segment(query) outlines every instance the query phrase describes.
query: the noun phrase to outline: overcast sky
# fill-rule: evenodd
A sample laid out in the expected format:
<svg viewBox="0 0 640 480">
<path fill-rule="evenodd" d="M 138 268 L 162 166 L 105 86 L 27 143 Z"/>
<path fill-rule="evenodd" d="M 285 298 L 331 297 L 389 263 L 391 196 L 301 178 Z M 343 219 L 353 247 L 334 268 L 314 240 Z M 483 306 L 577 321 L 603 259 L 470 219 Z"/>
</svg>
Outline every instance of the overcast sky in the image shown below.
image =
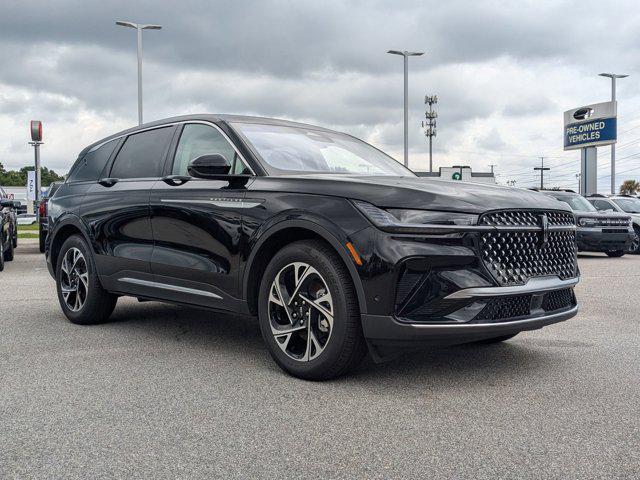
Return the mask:
<svg viewBox="0 0 640 480">
<path fill-rule="evenodd" d="M 424 116 L 424 94 L 438 94 L 438 133 L 434 145 L 434 166 L 465 164 L 484 171 L 493 163 L 501 180 L 516 179 L 518 187 L 534 185 L 533 165 L 546 155 L 552 185 L 576 187 L 575 173 L 579 171 L 579 153 L 562 151 L 562 112 L 573 107 L 610 99 L 609 81 L 596 75 L 610 70 L 632 75 L 619 83 L 618 179 L 640 178 L 640 7 L 637 1 L 388 1 L 384 0 L 320 1 L 237 0 L 231 1 L 63 1 L 2 1 L 0 11 L 0 162 L 11 169 L 32 163 L 32 149 L 28 145 L 28 120 L 41 119 L 44 124 L 43 164 L 64 174 L 84 145 L 137 123 L 135 31 L 114 25 L 116 20 L 163 24 L 163 30 L 144 32 L 144 109 L 146 121 L 187 113 L 237 113 L 288 118 L 338 129 L 357 135 L 402 160 L 402 58 L 384 53 L 389 49 L 423 50 L 426 54 L 410 61 L 410 168 L 428 170 L 428 147 L 420 123 Z M 599 148 L 599 186 L 605 192 L 609 183 L 609 147 Z"/>
</svg>

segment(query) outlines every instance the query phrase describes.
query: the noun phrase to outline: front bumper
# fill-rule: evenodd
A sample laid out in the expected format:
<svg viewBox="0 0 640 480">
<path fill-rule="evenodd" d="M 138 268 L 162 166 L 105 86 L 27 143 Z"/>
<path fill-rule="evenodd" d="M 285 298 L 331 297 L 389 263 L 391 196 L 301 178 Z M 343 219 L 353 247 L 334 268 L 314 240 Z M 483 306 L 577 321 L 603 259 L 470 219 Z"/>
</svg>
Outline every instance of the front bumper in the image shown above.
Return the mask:
<svg viewBox="0 0 640 480">
<path fill-rule="evenodd" d="M 612 229 L 597 227 L 591 228 L 579 227 L 577 231 L 577 237 L 578 247 L 580 251 L 591 251 L 602 252 L 622 250 L 626 250 L 630 247 L 635 235 L 633 229 L 626 229 L 626 232 L 620 231 L 611 232 Z M 614 230 L 623 230 L 621 229 L 613 229 Z"/>
<path fill-rule="evenodd" d="M 556 277 L 543 277 L 532 279 L 524 285 L 503 287 L 484 287 L 461 289 L 445 298 L 452 301 L 462 301 L 464 306 L 484 305 L 478 312 L 473 313 L 466 321 L 455 314 L 445 317 L 446 322 L 413 322 L 395 315 L 362 315 L 363 332 L 369 343 L 374 357 L 384 357 L 379 348 L 418 345 L 450 345 L 467 343 L 485 339 L 513 334 L 527 330 L 532 330 L 563 321 L 575 316 L 578 310 L 573 290 L 580 277 L 562 281 Z M 513 300 L 521 305 L 523 298 L 527 307 L 514 317 L 505 316 L 494 318 L 479 315 L 483 310 L 490 308 L 488 303 L 497 299 L 508 303 Z M 561 305 L 550 306 L 545 300 L 549 295 L 554 296 L 561 292 L 569 292 L 571 301 Z M 464 312 L 468 307 L 463 307 L 459 312 Z"/>
</svg>

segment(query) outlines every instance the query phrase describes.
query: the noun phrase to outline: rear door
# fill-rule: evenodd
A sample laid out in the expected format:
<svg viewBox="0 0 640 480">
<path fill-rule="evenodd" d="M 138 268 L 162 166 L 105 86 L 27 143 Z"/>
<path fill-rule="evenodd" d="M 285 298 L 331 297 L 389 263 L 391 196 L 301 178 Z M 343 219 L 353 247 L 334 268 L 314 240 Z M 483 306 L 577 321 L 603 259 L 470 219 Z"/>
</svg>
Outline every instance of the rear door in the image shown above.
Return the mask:
<svg viewBox="0 0 640 480">
<path fill-rule="evenodd" d="M 142 295 L 150 292 L 144 283 L 152 280 L 150 264 L 153 247 L 149 201 L 151 189 L 161 176 L 175 128 L 171 125 L 147 130 L 129 135 L 121 141 L 116 155 L 102 173 L 101 179 L 90 187 L 85 197 L 81 211 L 81 215 L 89 227 L 94 245 L 97 267 L 104 286 L 108 289 Z"/>
<path fill-rule="evenodd" d="M 230 188 L 226 181 L 189 178 L 187 170 L 188 164 L 200 155 L 218 153 L 227 160 L 231 171 L 238 173 L 252 173 L 237 149 L 220 129 L 212 124 L 194 122 L 183 125 L 176 138 L 173 158 L 168 162 L 165 180 L 157 182 L 153 188 L 150 201 L 152 218 L 151 223 L 155 244 L 151 264 L 159 288 L 164 291 L 163 297 L 175 301 L 236 311 L 238 291 L 238 270 L 244 188 Z"/>
</svg>

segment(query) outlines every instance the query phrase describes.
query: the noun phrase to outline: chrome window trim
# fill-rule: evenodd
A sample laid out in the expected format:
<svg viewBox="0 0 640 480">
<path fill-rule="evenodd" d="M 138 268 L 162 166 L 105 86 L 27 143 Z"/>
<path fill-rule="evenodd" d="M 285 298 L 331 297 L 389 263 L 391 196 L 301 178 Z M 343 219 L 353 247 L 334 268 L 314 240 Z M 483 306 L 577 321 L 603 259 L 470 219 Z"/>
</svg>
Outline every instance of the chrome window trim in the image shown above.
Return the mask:
<svg viewBox="0 0 640 480">
<path fill-rule="evenodd" d="M 91 152 L 99 148 L 109 142 L 147 131 L 173 126 L 191 124 L 202 124 L 210 126 L 217 130 L 232 147 L 238 156 L 249 169 L 252 175 L 257 176 L 253 168 L 239 150 L 235 144 L 219 126 L 212 122 L 204 120 L 184 120 L 186 121 L 175 122 L 157 125 L 144 128 L 127 133 L 122 134 L 104 141 L 91 148 L 87 153 Z"/>
</svg>

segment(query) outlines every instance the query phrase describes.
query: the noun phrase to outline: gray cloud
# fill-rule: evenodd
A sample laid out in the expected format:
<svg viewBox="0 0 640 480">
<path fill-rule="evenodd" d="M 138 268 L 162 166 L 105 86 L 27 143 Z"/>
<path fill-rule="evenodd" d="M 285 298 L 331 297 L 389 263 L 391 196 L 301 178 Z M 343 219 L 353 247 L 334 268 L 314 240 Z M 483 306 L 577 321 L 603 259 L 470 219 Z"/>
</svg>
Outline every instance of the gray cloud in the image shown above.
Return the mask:
<svg viewBox="0 0 640 480">
<path fill-rule="evenodd" d="M 427 143 L 419 126 L 423 116 L 423 95 L 436 93 L 440 96 L 437 150 L 445 163 L 459 161 L 454 152 L 477 149 L 491 155 L 513 148 L 513 154 L 537 156 L 543 151 L 561 151 L 558 139 L 560 112 L 570 106 L 606 98 L 607 84 L 593 74 L 609 68 L 640 76 L 640 62 L 635 53 L 640 45 L 640 13 L 633 2 L 562 1 L 516 2 L 337 0 L 313 2 L 275 0 L 199 1 L 41 1 L 4 1 L 0 21 L 0 137 L 0 162 L 17 167 L 31 160 L 28 149 L 24 149 L 27 120 L 37 117 L 44 120 L 48 132 L 56 134 L 42 151 L 50 165 L 64 171 L 83 144 L 132 124 L 136 120 L 135 31 L 114 26 L 117 19 L 164 24 L 163 30 L 144 32 L 145 118 L 150 119 L 198 111 L 237 113 L 284 117 L 330 126 L 367 138 L 395 154 L 402 151 L 402 60 L 385 53 L 389 48 L 425 50 L 427 55 L 410 60 L 411 150 L 423 162 Z M 640 84 L 629 81 L 619 89 L 625 99 L 640 99 Z M 527 129 L 514 137 L 511 126 L 526 124 Z M 501 156 L 477 163 L 501 162 Z"/>
</svg>

